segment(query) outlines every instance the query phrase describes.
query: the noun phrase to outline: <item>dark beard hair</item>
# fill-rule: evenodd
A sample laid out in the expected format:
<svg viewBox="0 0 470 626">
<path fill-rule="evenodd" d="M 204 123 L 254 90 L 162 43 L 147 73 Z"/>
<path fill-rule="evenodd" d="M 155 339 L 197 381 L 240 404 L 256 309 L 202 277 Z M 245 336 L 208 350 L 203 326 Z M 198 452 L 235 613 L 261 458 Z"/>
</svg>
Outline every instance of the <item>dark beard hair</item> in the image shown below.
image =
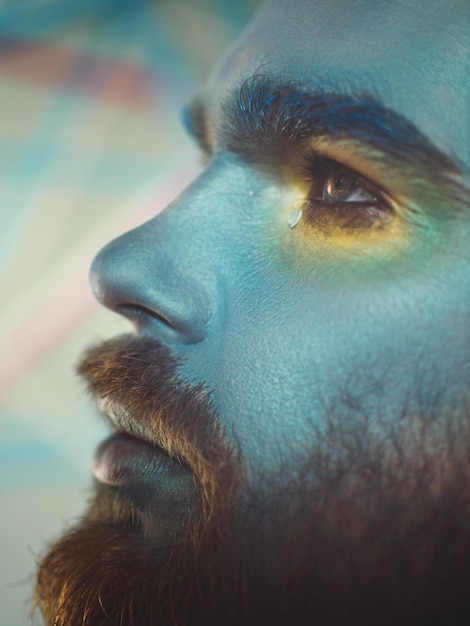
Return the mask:
<svg viewBox="0 0 470 626">
<path fill-rule="evenodd" d="M 166 350 L 150 339 L 124 337 L 107 343 L 89 352 L 79 368 L 94 394 L 114 398 L 143 420 L 145 426 L 191 467 L 197 482 L 197 500 L 182 537 L 170 548 L 157 548 L 143 530 L 138 518 L 146 514 L 101 484 L 82 523 L 53 545 L 40 564 L 36 586 L 36 601 L 48 625 L 65 626 L 193 624 L 216 625 L 300 624 L 465 625 L 470 619 L 470 447 L 467 416 L 464 411 L 444 421 L 435 415 L 403 415 L 394 422 L 366 418 L 350 420 L 325 410 L 325 427 L 307 456 L 294 469 L 288 459 L 277 475 L 265 476 L 263 495 L 243 475 L 244 460 L 236 447 L 228 445 L 206 389 L 182 383 L 177 377 L 177 363 Z"/>
</svg>

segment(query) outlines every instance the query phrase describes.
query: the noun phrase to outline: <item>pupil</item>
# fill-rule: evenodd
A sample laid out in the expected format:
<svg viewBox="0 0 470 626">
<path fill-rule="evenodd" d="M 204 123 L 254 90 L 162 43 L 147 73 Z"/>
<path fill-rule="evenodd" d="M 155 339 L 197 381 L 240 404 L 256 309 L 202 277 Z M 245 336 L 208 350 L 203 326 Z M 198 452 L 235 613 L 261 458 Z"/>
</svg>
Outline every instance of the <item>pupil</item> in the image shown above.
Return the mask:
<svg viewBox="0 0 470 626">
<path fill-rule="evenodd" d="M 338 171 L 340 172 L 331 172 L 326 176 L 323 189 L 324 199 L 333 202 L 344 202 L 349 200 L 351 195 L 355 193 L 356 189 L 361 186 L 358 178 L 347 172 Z"/>
</svg>

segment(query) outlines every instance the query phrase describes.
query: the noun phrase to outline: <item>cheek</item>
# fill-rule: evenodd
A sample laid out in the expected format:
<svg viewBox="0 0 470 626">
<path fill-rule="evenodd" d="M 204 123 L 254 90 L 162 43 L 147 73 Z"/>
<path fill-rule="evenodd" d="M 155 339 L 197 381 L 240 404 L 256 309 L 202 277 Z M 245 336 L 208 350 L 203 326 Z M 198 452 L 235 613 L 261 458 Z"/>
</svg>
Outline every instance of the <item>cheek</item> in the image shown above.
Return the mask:
<svg viewBox="0 0 470 626">
<path fill-rule="evenodd" d="M 303 446 L 312 444 L 315 437 L 312 427 L 312 419 L 316 422 L 319 375 L 316 380 L 312 372 L 316 370 L 315 358 L 311 353 L 305 354 L 302 347 L 295 344 L 287 334 L 281 335 L 282 329 L 273 334 L 272 328 L 267 329 L 260 325 L 255 327 L 248 323 L 227 333 L 221 352 L 218 371 L 214 381 L 214 398 L 228 434 L 240 445 L 244 458 L 249 466 L 274 471 L 288 457 L 301 455 Z"/>
<path fill-rule="evenodd" d="M 359 414 L 392 420 L 404 410 L 419 410 L 424 396 L 432 396 L 431 390 L 442 388 L 450 375 L 463 390 L 458 359 L 462 353 L 452 338 L 458 337 L 455 313 L 456 301 L 441 291 L 444 284 L 455 295 L 463 291 L 449 284 L 449 278 L 455 281 L 455 271 L 447 272 L 442 257 L 433 256 L 429 236 L 409 246 L 410 238 L 407 234 L 405 251 L 392 246 L 390 254 L 339 255 L 314 241 L 304 231 L 288 227 L 289 203 L 282 203 L 275 189 L 256 197 L 256 206 L 244 202 L 239 211 L 230 211 L 232 229 L 216 231 L 232 234 L 221 249 L 224 284 L 218 293 L 216 321 L 204 343 L 188 346 L 182 375 L 192 382 L 208 384 L 229 438 L 238 442 L 247 461 L 253 467 L 278 468 L 285 458 L 296 458 L 307 452 L 324 430 L 328 411 L 353 423 Z M 469 347 L 468 330 L 459 336 Z M 468 313 L 467 302 L 461 312 Z"/>
<path fill-rule="evenodd" d="M 216 403 L 227 431 L 241 445 L 246 461 L 254 467 L 272 470 L 280 467 L 285 460 L 302 458 L 325 431 L 328 414 L 333 414 L 350 427 L 363 416 L 390 423 L 405 412 L 412 414 L 436 410 L 436 394 L 445 404 L 449 379 L 453 377 L 452 394 L 457 386 L 465 394 L 465 377 L 461 378 L 460 354 L 441 330 L 449 312 L 446 302 L 435 302 L 435 292 L 418 285 L 408 290 L 384 286 L 380 289 L 353 290 L 345 286 L 340 290 L 290 285 L 280 278 L 270 292 L 259 288 L 244 300 L 231 317 L 220 338 L 217 366 L 210 382 Z M 459 337 L 469 345 L 468 331 Z"/>
</svg>

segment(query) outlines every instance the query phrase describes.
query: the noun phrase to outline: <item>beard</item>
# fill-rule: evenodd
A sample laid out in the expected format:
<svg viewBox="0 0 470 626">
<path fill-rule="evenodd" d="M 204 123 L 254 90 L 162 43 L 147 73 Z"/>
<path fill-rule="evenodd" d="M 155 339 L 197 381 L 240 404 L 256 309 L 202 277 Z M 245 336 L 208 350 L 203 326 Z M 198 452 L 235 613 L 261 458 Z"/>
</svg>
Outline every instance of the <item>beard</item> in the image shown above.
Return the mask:
<svg viewBox="0 0 470 626">
<path fill-rule="evenodd" d="M 36 602 L 47 625 L 61 626 L 202 624 L 206 625 L 265 624 L 438 624 L 467 625 L 470 612 L 470 446 L 466 411 L 454 411 L 444 421 L 436 408 L 417 415 L 403 411 L 395 422 L 364 417 L 351 419 L 326 409 L 323 430 L 313 433 L 314 443 L 305 457 L 292 459 L 288 450 L 276 471 L 248 478 L 242 447 L 233 434 L 229 442 L 207 388 L 190 385 L 177 377 L 179 364 L 166 348 L 150 339 L 124 336 L 88 351 L 79 367 L 93 395 L 139 418 L 139 435 L 165 451 L 184 466 L 184 487 L 170 503 L 147 487 L 117 488 L 97 481 L 91 503 L 82 521 L 50 548 L 40 562 L 36 584 Z"/>
</svg>

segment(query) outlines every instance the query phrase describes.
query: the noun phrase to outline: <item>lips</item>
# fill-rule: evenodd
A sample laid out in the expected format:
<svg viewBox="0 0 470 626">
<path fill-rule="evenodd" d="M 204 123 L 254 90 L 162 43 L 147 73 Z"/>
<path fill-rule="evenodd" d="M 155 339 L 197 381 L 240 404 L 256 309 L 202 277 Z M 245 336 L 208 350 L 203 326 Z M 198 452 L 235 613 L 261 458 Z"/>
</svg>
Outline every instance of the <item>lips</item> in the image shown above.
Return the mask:
<svg viewBox="0 0 470 626">
<path fill-rule="evenodd" d="M 107 439 L 99 446 L 95 454 L 93 465 L 94 476 L 102 483 L 115 486 L 129 486 L 153 481 L 157 478 L 162 479 L 168 473 L 182 470 L 181 465 L 170 457 L 162 448 L 155 447 L 126 433 L 118 432 Z"/>
<path fill-rule="evenodd" d="M 168 548 L 179 542 L 180 532 L 184 533 L 192 512 L 197 505 L 199 494 L 194 475 L 189 466 L 170 454 L 158 444 L 158 434 L 145 429 L 145 421 L 132 415 L 117 403 L 99 403 L 115 429 L 114 433 L 102 442 L 96 450 L 93 462 L 93 472 L 96 480 L 95 489 L 96 502 L 100 502 L 96 515 L 98 520 L 115 525 L 130 524 L 135 532 L 139 532 L 156 548 Z M 124 424 L 130 432 L 123 431 Z M 142 436 L 137 435 L 141 430 Z"/>
<path fill-rule="evenodd" d="M 144 429 L 141 424 L 130 416 L 127 410 L 120 404 L 113 401 L 107 397 L 99 397 L 97 400 L 97 404 L 99 411 L 109 419 L 113 427 L 118 430 L 133 436 L 134 437 L 152 444 L 153 442 L 145 436 Z"/>
<path fill-rule="evenodd" d="M 100 410 L 106 414 L 117 431 L 100 444 L 95 453 L 93 461 L 93 470 L 95 478 L 101 483 L 117 487 L 121 486 L 129 487 L 136 485 L 152 484 L 175 478 L 180 475 L 189 473 L 189 468 L 170 456 L 160 445 L 145 438 L 144 431 L 137 421 L 131 417 L 123 407 L 106 399 L 101 399 L 98 403 Z"/>
</svg>

